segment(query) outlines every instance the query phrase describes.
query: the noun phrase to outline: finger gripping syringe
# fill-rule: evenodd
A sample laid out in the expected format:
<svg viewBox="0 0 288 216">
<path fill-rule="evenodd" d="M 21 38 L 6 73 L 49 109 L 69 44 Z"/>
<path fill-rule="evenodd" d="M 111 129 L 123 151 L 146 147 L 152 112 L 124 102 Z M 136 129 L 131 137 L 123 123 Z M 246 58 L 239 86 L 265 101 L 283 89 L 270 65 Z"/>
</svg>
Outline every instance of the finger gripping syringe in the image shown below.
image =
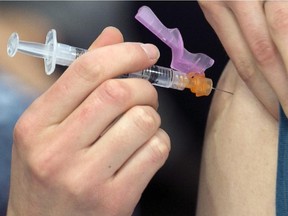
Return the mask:
<svg viewBox="0 0 288 216">
<path fill-rule="evenodd" d="M 46 74 L 50 75 L 54 72 L 56 64 L 64 66 L 68 66 L 77 58 L 86 52 L 87 50 L 80 48 L 70 46 L 65 44 L 57 43 L 56 31 L 53 29 L 48 32 L 46 39 L 46 43 L 44 44 L 32 42 L 23 41 L 19 40 L 19 37 L 17 33 L 13 33 L 9 38 L 7 48 L 7 52 L 9 56 L 13 57 L 18 51 L 25 54 L 44 59 L 45 70 Z M 211 79 L 205 77 L 205 74 L 193 73 L 185 73 L 169 68 L 154 65 L 147 69 L 137 72 L 124 75 L 120 76 L 123 78 L 140 78 L 145 79 L 149 81 L 154 85 L 167 88 L 171 88 L 181 90 L 188 88 L 194 93 L 198 96 L 208 96 L 213 88 L 213 83 Z"/>
</svg>

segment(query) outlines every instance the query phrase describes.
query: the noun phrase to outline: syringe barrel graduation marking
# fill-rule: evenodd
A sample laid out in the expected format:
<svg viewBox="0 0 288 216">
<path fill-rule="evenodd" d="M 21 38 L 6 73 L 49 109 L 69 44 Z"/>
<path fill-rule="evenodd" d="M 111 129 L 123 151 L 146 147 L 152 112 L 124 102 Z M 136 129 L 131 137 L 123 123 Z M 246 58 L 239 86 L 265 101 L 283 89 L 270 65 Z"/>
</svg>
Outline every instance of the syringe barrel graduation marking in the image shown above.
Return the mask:
<svg viewBox="0 0 288 216">
<path fill-rule="evenodd" d="M 171 88 L 181 90 L 183 90 L 186 86 L 189 81 L 187 75 L 184 73 L 168 68 L 156 65 L 151 66 L 151 67 L 138 72 L 127 74 L 121 77 L 134 78 L 139 78 L 147 80 L 153 84 L 153 85 L 167 88 Z"/>
<path fill-rule="evenodd" d="M 211 79 L 206 78 L 204 74 L 192 73 L 188 74 L 168 68 L 156 65 L 154 65 L 151 67 L 138 72 L 126 74 L 121 76 L 123 78 L 139 78 L 147 80 L 153 84 L 153 85 L 162 87 L 175 89 L 180 90 L 187 88 L 191 90 L 197 97 L 203 96 L 207 96 L 210 94 L 213 87 L 213 83 Z"/>
</svg>

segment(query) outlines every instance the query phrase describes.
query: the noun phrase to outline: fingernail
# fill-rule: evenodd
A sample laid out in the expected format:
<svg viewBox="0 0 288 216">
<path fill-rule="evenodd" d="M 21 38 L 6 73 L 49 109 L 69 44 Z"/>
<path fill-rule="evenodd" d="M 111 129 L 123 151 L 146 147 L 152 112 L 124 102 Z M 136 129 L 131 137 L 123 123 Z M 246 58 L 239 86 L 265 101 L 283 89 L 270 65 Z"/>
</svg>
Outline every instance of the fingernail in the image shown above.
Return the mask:
<svg viewBox="0 0 288 216">
<path fill-rule="evenodd" d="M 158 49 L 155 45 L 149 44 L 141 44 L 141 46 L 147 55 L 149 59 L 154 60 L 154 59 L 158 59 L 160 57 L 160 53 Z"/>
</svg>

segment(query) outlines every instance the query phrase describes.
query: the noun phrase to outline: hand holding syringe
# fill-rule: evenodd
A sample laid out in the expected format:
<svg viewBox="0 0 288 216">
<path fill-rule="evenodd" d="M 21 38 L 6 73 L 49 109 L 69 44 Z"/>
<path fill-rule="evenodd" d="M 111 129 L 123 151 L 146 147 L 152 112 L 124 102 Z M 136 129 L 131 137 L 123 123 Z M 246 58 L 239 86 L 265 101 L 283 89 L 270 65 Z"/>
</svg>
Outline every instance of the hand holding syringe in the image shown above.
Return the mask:
<svg viewBox="0 0 288 216">
<path fill-rule="evenodd" d="M 56 31 L 53 29 L 47 33 L 46 39 L 46 43 L 42 44 L 33 42 L 20 41 L 17 33 L 14 33 L 10 36 L 7 47 L 7 52 L 9 56 L 13 57 L 18 51 L 32 56 L 44 59 L 45 69 L 46 74 L 49 75 L 53 73 L 55 69 L 56 64 L 64 66 L 68 66 L 76 59 L 87 51 L 87 50 L 59 43 L 57 41 Z M 126 74 L 121 77 L 124 78 L 140 78 L 145 79 L 149 81 L 154 85 L 167 88 L 171 88 L 181 90 L 188 88 L 194 93 L 198 96 L 208 96 L 213 88 L 213 83 L 211 79 L 205 77 L 205 74 L 189 73 L 188 74 L 168 68 L 154 65 L 150 68 L 134 73 Z M 221 90 L 225 92 L 227 91 Z M 231 94 L 233 93 L 227 92 Z"/>
</svg>

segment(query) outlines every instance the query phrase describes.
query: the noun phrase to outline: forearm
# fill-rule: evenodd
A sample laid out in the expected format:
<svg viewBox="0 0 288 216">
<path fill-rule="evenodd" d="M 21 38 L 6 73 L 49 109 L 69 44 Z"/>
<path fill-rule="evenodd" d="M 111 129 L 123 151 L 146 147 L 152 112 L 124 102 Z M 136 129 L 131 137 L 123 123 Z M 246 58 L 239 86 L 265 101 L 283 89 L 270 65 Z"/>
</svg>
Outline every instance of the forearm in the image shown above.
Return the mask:
<svg viewBox="0 0 288 216">
<path fill-rule="evenodd" d="M 275 214 L 275 194 L 277 147 L 278 123 L 262 105 L 252 94 L 240 78 L 232 65 L 228 65 L 223 74 L 218 86 L 224 89 L 232 90 L 234 87 L 234 96 L 219 94 L 215 95 L 211 108 L 208 120 L 203 155 L 201 171 L 199 195 L 197 215 L 221 216 L 246 215 L 253 215 L 270 216 Z"/>
</svg>

